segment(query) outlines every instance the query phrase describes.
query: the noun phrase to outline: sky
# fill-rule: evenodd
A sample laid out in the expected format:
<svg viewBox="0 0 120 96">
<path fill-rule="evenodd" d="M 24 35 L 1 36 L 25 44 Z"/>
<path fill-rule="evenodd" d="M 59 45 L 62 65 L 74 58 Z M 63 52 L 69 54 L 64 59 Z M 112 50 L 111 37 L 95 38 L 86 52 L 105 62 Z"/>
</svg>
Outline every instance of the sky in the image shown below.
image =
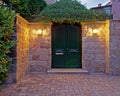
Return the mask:
<svg viewBox="0 0 120 96">
<path fill-rule="evenodd" d="M 100 2 L 103 6 L 104 5 L 111 0 L 79 0 L 77 1 L 82 1 L 80 2 L 88 8 L 88 9 L 92 7 L 97 7 Z"/>
</svg>

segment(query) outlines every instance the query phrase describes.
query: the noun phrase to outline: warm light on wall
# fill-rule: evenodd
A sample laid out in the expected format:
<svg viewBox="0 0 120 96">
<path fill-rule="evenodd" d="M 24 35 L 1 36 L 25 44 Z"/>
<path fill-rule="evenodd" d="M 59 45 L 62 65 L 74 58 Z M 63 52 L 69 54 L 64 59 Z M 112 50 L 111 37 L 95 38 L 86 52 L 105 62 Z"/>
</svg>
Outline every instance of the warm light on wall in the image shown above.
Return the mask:
<svg viewBox="0 0 120 96">
<path fill-rule="evenodd" d="M 34 30 L 36 29 L 32 30 L 32 36 L 35 38 L 39 37 L 37 36 L 42 36 L 43 34 L 43 30 L 41 29 Z"/>
<path fill-rule="evenodd" d="M 34 30 L 32 31 L 34 35 L 39 36 L 41 36 L 43 34 L 43 30 L 39 29 L 38 30 Z"/>
<path fill-rule="evenodd" d="M 36 31 L 37 35 L 42 35 L 42 30 L 40 29 Z"/>
<path fill-rule="evenodd" d="M 100 32 L 98 29 L 93 29 L 93 31 L 92 35 L 94 36 L 98 36 Z"/>
<path fill-rule="evenodd" d="M 99 28 L 88 28 L 87 32 L 87 36 L 91 37 L 94 36 L 100 36 L 101 34 L 101 29 Z"/>
</svg>

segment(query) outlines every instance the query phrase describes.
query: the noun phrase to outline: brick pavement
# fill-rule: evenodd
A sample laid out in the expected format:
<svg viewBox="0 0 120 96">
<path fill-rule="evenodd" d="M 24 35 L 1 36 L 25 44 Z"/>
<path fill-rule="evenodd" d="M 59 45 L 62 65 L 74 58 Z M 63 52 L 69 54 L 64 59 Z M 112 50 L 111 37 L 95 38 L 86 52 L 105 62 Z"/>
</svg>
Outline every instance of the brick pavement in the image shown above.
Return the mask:
<svg viewBox="0 0 120 96">
<path fill-rule="evenodd" d="M 19 84 L 8 85 L 0 89 L 2 89 L 0 92 L 0 96 L 120 96 L 120 76 L 113 76 L 102 74 L 83 75 L 78 74 L 34 74 L 26 76 L 21 82 L 17 83 Z"/>
</svg>

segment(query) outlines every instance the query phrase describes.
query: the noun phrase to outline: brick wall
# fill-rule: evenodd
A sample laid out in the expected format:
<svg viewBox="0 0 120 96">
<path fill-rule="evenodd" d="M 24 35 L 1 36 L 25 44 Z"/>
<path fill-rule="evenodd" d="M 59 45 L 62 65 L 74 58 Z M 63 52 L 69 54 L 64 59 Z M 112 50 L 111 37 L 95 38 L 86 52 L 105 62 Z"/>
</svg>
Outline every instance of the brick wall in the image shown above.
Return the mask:
<svg viewBox="0 0 120 96">
<path fill-rule="evenodd" d="M 112 2 L 112 8 L 113 20 L 120 20 L 120 0 L 111 0 Z"/>
<path fill-rule="evenodd" d="M 109 74 L 120 74 L 120 21 L 117 21 L 113 20 L 112 22 L 111 20 L 110 27 L 110 63 L 109 70 Z"/>
<path fill-rule="evenodd" d="M 28 22 L 20 16 L 18 14 L 17 19 L 17 41 L 18 39 L 17 48 L 17 72 L 16 77 L 17 81 L 20 81 L 27 73 L 29 69 L 29 33 L 28 26 Z"/>
</svg>

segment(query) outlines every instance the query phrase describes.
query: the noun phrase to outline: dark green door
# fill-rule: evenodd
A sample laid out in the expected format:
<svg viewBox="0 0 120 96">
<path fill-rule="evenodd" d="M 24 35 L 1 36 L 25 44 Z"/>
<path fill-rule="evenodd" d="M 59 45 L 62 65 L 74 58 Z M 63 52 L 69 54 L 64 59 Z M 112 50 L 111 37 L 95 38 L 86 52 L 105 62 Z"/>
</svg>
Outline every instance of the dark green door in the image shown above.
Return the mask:
<svg viewBox="0 0 120 96">
<path fill-rule="evenodd" d="M 68 24 L 64 23 L 62 24 L 54 23 L 52 26 L 52 68 L 82 68 L 82 42 L 81 37 L 82 37 L 81 35 L 82 31 L 81 33 L 81 28 L 80 24 Z"/>
</svg>

